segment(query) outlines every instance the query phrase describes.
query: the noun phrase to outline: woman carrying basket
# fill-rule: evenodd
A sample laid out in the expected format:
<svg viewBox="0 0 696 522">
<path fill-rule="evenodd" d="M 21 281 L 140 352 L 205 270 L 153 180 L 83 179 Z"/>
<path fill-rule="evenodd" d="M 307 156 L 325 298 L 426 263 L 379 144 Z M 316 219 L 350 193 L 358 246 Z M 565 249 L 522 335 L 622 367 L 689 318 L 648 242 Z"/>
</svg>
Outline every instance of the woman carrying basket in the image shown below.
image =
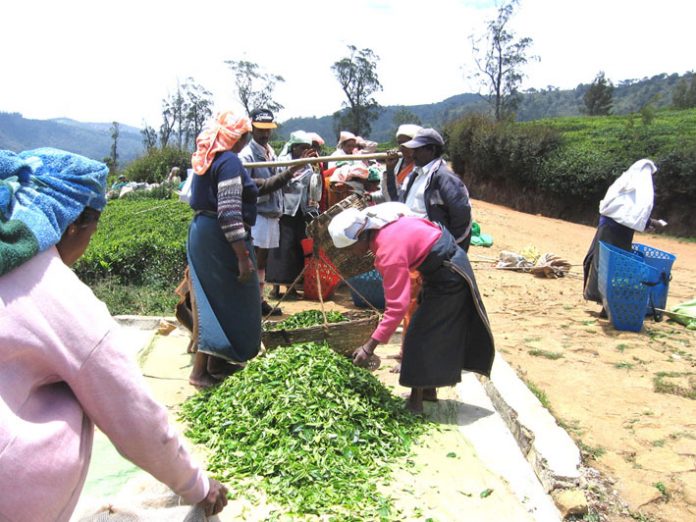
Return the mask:
<svg viewBox="0 0 696 522">
<path fill-rule="evenodd" d="M 362 256 L 370 250 L 375 254 L 375 266 L 382 276 L 386 303 L 386 309 L 382 320 L 368 341 L 352 353 L 354 364 L 364 365 L 380 343 L 387 342 L 403 318 L 411 298 L 410 271 L 417 269 L 423 277 L 422 300 L 410 323 L 403 342 L 403 357 L 400 374 L 400 385 L 412 388 L 406 407 L 417 414 L 423 412 L 423 400 L 437 400 L 436 388 L 453 385 L 461 381 L 461 371 L 466 369 L 489 377 L 494 357 L 494 342 L 485 309 L 466 253 L 447 230 L 425 219 L 417 217 L 402 203 L 390 202 L 359 210 L 350 207 L 334 217 L 327 227 L 336 248 L 351 248 L 351 255 Z"/>
<path fill-rule="evenodd" d="M 598 284 L 599 262 L 599 241 L 604 242 L 622 249 L 631 252 L 634 232 L 666 227 L 667 222 L 650 218 L 653 206 L 654 193 L 652 176 L 658 169 L 650 159 L 641 159 L 629 167 L 609 188 L 599 205 L 599 224 L 595 235 L 583 262 L 584 281 L 583 290 L 583 299 L 603 303 Z M 599 315 L 603 318 L 608 317 L 603 307 Z"/>
</svg>

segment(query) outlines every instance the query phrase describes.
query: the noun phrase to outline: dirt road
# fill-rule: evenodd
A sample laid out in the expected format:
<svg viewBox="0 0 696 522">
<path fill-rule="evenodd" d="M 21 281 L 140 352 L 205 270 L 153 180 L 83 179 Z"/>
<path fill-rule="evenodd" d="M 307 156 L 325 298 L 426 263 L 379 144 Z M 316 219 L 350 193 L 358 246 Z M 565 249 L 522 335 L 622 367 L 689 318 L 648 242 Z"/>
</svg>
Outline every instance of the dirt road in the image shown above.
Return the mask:
<svg viewBox="0 0 696 522">
<path fill-rule="evenodd" d="M 696 333 L 670 321 L 656 322 L 648 318 L 641 333 L 619 332 L 607 320 L 598 318 L 599 305 L 582 300 L 582 260 L 595 232 L 594 228 L 516 211 L 474 200 L 475 216 L 483 232 L 494 236 L 493 248 L 472 247 L 470 253 L 496 338 L 496 348 L 530 386 L 545 397 L 549 408 L 582 448 L 587 464 L 599 470 L 614 483 L 614 489 L 635 516 L 613 512 L 608 520 L 649 520 L 666 522 L 696 520 L 696 400 L 685 396 L 696 394 Z M 636 234 L 634 241 L 676 254 L 667 308 L 696 297 L 696 243 L 647 234 Z M 489 258 L 497 258 L 501 250 L 520 252 L 532 244 L 540 253 L 553 252 L 574 264 L 569 277 L 561 279 L 540 279 L 529 274 L 492 269 Z"/>
</svg>

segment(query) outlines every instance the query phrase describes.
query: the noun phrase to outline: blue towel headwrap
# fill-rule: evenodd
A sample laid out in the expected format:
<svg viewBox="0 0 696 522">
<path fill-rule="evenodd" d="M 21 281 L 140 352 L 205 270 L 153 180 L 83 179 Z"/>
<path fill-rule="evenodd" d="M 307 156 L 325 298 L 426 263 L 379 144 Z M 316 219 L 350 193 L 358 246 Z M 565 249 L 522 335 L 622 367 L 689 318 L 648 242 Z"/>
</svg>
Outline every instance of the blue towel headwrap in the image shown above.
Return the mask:
<svg viewBox="0 0 696 522">
<path fill-rule="evenodd" d="M 104 164 L 79 155 L 52 148 L 42 148 L 18 153 L 0 149 L 0 275 L 5 274 L 40 252 L 58 243 L 67 227 L 76 220 L 87 206 L 100 211 L 106 206 L 105 192 L 108 169 Z"/>
</svg>

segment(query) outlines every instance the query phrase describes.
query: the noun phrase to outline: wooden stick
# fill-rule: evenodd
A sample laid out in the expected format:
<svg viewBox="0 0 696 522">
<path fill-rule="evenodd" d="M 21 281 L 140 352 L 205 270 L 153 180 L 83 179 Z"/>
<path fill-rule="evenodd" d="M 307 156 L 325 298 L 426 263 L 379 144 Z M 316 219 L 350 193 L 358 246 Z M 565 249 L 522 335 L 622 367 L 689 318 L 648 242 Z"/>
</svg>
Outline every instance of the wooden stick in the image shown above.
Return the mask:
<svg viewBox="0 0 696 522">
<path fill-rule="evenodd" d="M 243 166 L 248 168 L 276 167 L 302 165 L 324 162 L 350 161 L 355 160 L 385 159 L 390 155 L 387 153 L 373 153 L 369 154 L 363 154 L 332 156 L 326 156 L 302 158 L 284 161 L 258 162 L 243 162 Z M 395 153 L 399 158 L 403 155 L 399 152 Z"/>
</svg>

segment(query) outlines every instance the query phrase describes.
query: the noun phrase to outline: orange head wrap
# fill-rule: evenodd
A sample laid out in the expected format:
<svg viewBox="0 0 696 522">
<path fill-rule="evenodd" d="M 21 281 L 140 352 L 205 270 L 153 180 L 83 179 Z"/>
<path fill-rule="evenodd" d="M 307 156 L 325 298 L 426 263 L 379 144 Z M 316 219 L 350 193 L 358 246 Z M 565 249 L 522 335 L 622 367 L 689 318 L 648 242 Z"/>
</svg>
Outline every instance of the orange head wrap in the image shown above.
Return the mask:
<svg viewBox="0 0 696 522">
<path fill-rule="evenodd" d="M 242 116 L 237 116 L 229 110 L 218 114 L 214 119 L 210 121 L 196 139 L 197 150 L 192 156 L 192 166 L 195 173 L 201 175 L 207 171 L 211 164 L 217 152 L 230 150 L 244 134 L 251 131 L 252 127 L 249 118 Z"/>
</svg>

